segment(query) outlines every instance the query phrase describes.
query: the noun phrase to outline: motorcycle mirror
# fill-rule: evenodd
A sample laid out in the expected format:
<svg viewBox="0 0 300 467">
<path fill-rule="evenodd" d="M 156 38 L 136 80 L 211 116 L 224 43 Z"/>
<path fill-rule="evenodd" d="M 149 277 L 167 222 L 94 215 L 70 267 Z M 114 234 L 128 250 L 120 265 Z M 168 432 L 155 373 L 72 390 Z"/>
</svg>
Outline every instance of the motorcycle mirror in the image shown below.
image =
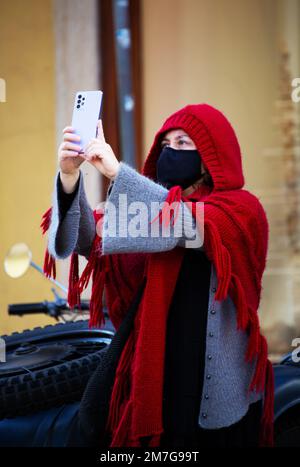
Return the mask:
<svg viewBox="0 0 300 467">
<path fill-rule="evenodd" d="M 29 247 L 24 243 L 16 243 L 10 248 L 5 257 L 4 262 L 4 270 L 10 277 L 15 278 L 21 277 L 28 270 L 29 266 L 33 267 L 41 273 L 45 277 L 43 269 L 34 262 L 32 260 L 32 253 Z M 65 287 L 59 282 L 51 277 L 47 278 L 55 284 L 62 290 L 67 294 L 68 292 L 67 288 Z"/>
<path fill-rule="evenodd" d="M 7 253 L 4 260 L 4 267 L 5 271 L 10 277 L 15 278 L 21 277 L 26 272 L 29 267 L 31 262 L 32 254 L 28 246 L 24 243 L 17 243 L 11 247 Z"/>
</svg>

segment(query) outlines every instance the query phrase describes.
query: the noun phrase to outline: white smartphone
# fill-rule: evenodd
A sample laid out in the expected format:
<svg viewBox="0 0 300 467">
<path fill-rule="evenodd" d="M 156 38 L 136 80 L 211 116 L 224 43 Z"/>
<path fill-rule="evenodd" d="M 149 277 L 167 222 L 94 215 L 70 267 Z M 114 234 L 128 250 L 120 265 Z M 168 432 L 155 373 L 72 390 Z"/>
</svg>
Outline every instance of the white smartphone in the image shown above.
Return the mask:
<svg viewBox="0 0 300 467">
<path fill-rule="evenodd" d="M 92 138 L 95 138 L 97 134 L 97 123 L 100 118 L 103 92 L 99 90 L 94 91 L 78 91 L 75 96 L 72 120 L 71 126 L 75 129 L 75 134 L 79 135 L 81 139 L 79 143 L 83 148 L 79 153 L 84 153 L 85 148 Z"/>
</svg>

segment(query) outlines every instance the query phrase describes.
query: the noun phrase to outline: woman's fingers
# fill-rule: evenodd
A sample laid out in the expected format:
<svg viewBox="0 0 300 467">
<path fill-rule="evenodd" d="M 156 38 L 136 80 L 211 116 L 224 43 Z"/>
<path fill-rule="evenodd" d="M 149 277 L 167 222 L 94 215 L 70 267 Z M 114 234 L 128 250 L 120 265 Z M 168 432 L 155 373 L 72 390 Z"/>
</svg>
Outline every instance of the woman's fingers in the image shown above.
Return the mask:
<svg viewBox="0 0 300 467">
<path fill-rule="evenodd" d="M 79 155 L 78 152 L 79 151 L 66 150 L 62 150 L 61 153 L 62 156 L 65 157 L 77 157 Z"/>
<path fill-rule="evenodd" d="M 102 150 L 106 150 L 105 149 L 107 145 L 105 142 L 100 140 L 96 138 L 93 138 L 86 146 L 86 147 L 84 148 L 89 149 L 92 147 Z"/>
<path fill-rule="evenodd" d="M 68 149 L 73 150 L 78 152 L 82 149 L 80 145 L 79 144 L 75 144 L 68 141 L 66 141 L 62 143 L 62 149 L 64 150 Z"/>
<path fill-rule="evenodd" d="M 92 152 L 93 152 L 96 154 L 102 154 L 100 153 L 104 152 L 106 143 L 101 142 L 101 141 L 96 138 L 94 138 L 85 146 L 85 150 L 84 151 L 86 154 Z"/>
<path fill-rule="evenodd" d="M 74 127 L 70 126 L 66 126 L 63 130 L 63 133 L 68 132 L 73 132 L 75 131 Z"/>
<path fill-rule="evenodd" d="M 98 120 L 97 131 L 97 138 L 95 138 L 101 141 L 105 142 L 105 138 L 103 129 L 102 120 L 100 119 Z"/>
<path fill-rule="evenodd" d="M 64 138 L 63 136 L 64 141 L 80 141 L 80 136 L 72 133 L 67 132 L 65 133 L 64 134 Z"/>
</svg>

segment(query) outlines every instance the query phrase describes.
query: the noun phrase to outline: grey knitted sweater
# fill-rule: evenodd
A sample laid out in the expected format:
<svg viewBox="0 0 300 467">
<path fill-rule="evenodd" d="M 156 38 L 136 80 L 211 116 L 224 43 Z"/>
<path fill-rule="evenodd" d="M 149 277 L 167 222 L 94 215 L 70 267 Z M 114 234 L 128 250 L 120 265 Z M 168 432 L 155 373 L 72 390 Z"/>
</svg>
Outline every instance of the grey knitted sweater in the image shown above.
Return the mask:
<svg viewBox="0 0 300 467">
<path fill-rule="evenodd" d="M 264 393 L 252 392 L 248 395 L 248 388 L 254 372 L 255 362 L 246 363 L 244 359 L 248 338 L 245 332 L 236 329 L 236 311 L 234 303 L 229 296 L 221 302 L 214 300 L 217 284 L 216 272 L 212 263 L 211 272 L 207 324 L 204 377 L 203 388 L 199 410 L 199 425 L 209 430 L 228 426 L 240 420 L 246 413 L 250 404 L 262 398 Z M 178 246 L 189 248 L 203 249 L 203 237 L 188 209 L 182 204 L 182 234 L 171 227 L 168 236 L 164 236 L 160 229 L 155 235 L 139 235 L 140 230 L 136 228 L 136 210 L 146 207 L 139 219 L 139 224 L 149 225 L 149 221 L 158 213 L 162 202 L 166 199 L 168 192 L 165 188 L 142 175 L 125 163 L 121 161 L 119 171 L 113 183 L 110 184 L 104 206 L 104 217 L 102 250 L 104 254 L 139 252 L 156 252 L 169 250 Z M 62 220 L 58 187 L 59 179 L 59 172 L 57 172 L 52 197 L 52 214 L 48 237 L 48 250 L 57 259 L 67 258 L 74 251 L 88 258 L 92 242 L 96 229 L 93 212 L 86 198 L 82 173 L 80 174 L 78 191 L 71 206 Z M 131 209 L 124 209 L 124 200 Z"/>
</svg>

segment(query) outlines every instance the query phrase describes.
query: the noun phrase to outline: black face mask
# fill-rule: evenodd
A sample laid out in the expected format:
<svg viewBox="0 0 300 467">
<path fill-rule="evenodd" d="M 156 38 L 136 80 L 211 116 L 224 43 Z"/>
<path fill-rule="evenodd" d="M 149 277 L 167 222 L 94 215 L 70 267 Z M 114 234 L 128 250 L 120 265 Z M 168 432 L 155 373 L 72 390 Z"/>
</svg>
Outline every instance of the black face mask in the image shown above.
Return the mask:
<svg viewBox="0 0 300 467">
<path fill-rule="evenodd" d="M 166 146 L 161 150 L 161 152 L 156 165 L 156 169 L 157 181 L 169 189 L 173 186 L 180 185 L 184 189 L 190 186 L 201 178 L 201 158 L 197 150 L 179 150 Z"/>
</svg>

